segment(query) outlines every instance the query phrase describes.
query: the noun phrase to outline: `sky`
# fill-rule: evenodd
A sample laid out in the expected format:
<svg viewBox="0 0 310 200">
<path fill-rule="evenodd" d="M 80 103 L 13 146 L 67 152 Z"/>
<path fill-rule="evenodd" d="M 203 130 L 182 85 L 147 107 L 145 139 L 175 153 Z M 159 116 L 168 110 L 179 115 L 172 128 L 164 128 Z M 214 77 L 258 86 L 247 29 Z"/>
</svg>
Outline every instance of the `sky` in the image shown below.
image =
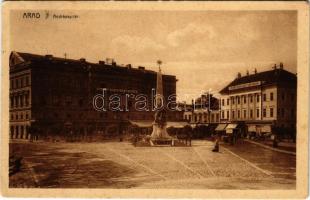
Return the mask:
<svg viewBox="0 0 310 200">
<path fill-rule="evenodd" d="M 74 11 L 64 10 L 50 13 L 50 18 L 46 19 L 42 10 L 40 19 L 24 19 L 20 11 L 12 12 L 10 18 L 10 42 L 11 50 L 45 55 L 50 54 L 59 57 L 65 57 L 75 59 L 84 58 L 88 61 L 95 62 L 108 58 L 112 58 L 119 64 L 131 64 L 135 66 L 144 66 L 148 69 L 154 70 L 158 69 L 156 62 L 159 59 L 163 61 L 162 70 L 164 74 L 176 75 L 178 80 L 177 85 L 178 100 L 190 102 L 191 99 L 206 91 L 216 94 L 236 77 L 238 72 L 245 76 L 247 69 L 251 75 L 256 67 L 258 72 L 271 69 L 274 64 L 284 62 L 284 69 L 296 74 L 297 58 L 297 13 L 292 11 L 157 11 L 127 10 L 119 11 Z M 52 19 L 52 14 L 79 15 L 77 19 Z"/>
</svg>

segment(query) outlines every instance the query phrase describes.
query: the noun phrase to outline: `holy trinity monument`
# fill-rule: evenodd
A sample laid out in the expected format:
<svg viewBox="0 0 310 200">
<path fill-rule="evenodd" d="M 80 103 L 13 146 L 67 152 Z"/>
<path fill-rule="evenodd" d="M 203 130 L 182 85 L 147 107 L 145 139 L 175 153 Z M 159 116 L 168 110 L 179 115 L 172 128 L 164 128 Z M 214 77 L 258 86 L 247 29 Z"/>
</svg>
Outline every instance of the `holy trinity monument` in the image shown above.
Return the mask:
<svg viewBox="0 0 310 200">
<path fill-rule="evenodd" d="M 174 142 L 172 137 L 168 134 L 166 129 L 167 127 L 166 111 L 163 105 L 163 98 L 164 100 L 163 91 L 163 87 L 161 70 L 160 66 L 162 63 L 162 61 L 158 60 L 157 63 L 159 66 L 159 70 L 157 74 L 156 91 L 155 103 L 156 107 L 155 118 L 153 124 L 153 130 L 151 136 L 150 142 L 152 146 L 155 145 L 163 145 L 168 144 L 173 145 Z"/>
</svg>

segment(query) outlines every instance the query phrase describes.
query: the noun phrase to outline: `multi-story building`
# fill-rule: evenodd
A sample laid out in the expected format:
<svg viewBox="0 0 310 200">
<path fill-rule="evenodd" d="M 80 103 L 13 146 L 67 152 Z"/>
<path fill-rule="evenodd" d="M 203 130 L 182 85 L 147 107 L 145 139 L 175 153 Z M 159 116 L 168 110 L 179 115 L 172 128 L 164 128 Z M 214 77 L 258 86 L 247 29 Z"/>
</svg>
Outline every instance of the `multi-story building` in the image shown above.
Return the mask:
<svg viewBox="0 0 310 200">
<path fill-rule="evenodd" d="M 156 88 L 156 72 L 147 70 L 143 67 L 134 68 L 130 65 L 123 66 L 117 65 L 114 61 L 109 63 L 102 61 L 95 63 L 90 63 L 84 59 L 76 60 L 64 58 L 58 58 L 51 55 L 37 55 L 28 53 L 12 52 L 10 58 L 10 138 L 30 138 L 29 132 L 37 132 L 41 135 L 64 135 L 70 132 L 74 134 L 117 134 L 120 124 L 125 124 L 130 120 L 139 120 L 154 119 L 154 112 L 151 111 L 153 93 L 151 90 Z M 108 109 L 104 112 L 100 112 L 94 109 L 93 104 L 93 96 L 103 93 L 102 88 L 106 88 L 106 97 L 104 100 L 105 105 L 110 105 L 111 101 L 110 96 L 116 94 L 121 96 L 121 107 L 123 111 L 113 111 Z M 163 92 L 165 98 L 176 92 L 176 84 L 177 80 L 175 76 L 167 75 L 163 75 Z M 132 96 L 142 94 L 147 98 L 147 107 L 150 111 L 137 111 L 134 107 L 137 100 Z M 167 118 L 175 118 L 174 113 L 169 112 Z"/>
<path fill-rule="evenodd" d="M 297 88 L 297 76 L 283 69 L 283 65 L 282 62 L 278 68 L 275 64 L 272 70 L 257 73 L 255 69 L 255 74 L 247 74 L 243 76 L 238 72 L 238 77 L 220 91 L 222 96 L 220 100 L 221 122 L 240 124 L 245 124 L 245 132 L 266 133 L 270 133 L 277 129 L 286 130 L 292 134 L 296 129 L 296 110 Z"/>
<path fill-rule="evenodd" d="M 191 105 L 189 105 L 185 106 L 186 110 L 184 111 L 183 118 L 185 120 L 192 124 L 204 124 L 219 123 L 220 121 L 219 100 L 211 95 L 210 94 L 210 99 L 208 95 L 202 95 L 201 97 L 196 99 L 194 103 L 194 99 Z"/>
<path fill-rule="evenodd" d="M 185 111 L 183 115 L 183 119 L 187 121 L 192 124 L 202 124 L 219 123 L 220 121 L 220 111 L 218 110 L 211 110 L 211 111 L 204 109 L 195 109 L 197 110 L 189 111 Z"/>
</svg>

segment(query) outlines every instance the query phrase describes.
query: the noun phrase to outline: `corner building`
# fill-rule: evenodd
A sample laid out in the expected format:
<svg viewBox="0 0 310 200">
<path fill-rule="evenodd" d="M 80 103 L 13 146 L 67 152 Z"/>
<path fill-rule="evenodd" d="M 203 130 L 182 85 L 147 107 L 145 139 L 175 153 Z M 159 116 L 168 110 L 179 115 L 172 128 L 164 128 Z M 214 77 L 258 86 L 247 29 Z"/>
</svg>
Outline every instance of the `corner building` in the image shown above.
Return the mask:
<svg viewBox="0 0 310 200">
<path fill-rule="evenodd" d="M 220 103 L 221 107 L 221 122 L 228 123 L 233 123 L 237 125 L 243 124 L 245 134 L 252 133 L 261 134 L 278 132 L 277 134 L 284 137 L 285 135 L 295 136 L 296 132 L 296 110 L 297 88 L 297 76 L 294 74 L 284 70 L 282 62 L 278 68 L 275 64 L 272 70 L 260 72 L 260 73 L 255 72 L 254 74 L 242 76 L 238 73 L 238 77 L 220 91 L 221 97 Z"/>
<path fill-rule="evenodd" d="M 154 112 L 149 111 L 139 112 L 134 109 L 135 100 L 130 97 L 127 102 L 124 99 L 126 94 L 142 94 L 146 95 L 148 102 L 147 108 L 151 109 L 152 97 L 152 89 L 156 87 L 156 72 L 147 70 L 143 67 L 133 68 L 130 64 L 125 66 L 117 65 L 114 61 L 109 63 L 102 61 L 95 63 L 88 62 L 83 58 L 77 60 L 53 57 L 52 55 L 37 55 L 28 53 L 12 52 L 10 56 L 10 111 L 10 138 L 15 139 L 29 139 L 31 134 L 29 130 L 41 136 L 56 135 L 64 136 L 69 133 L 80 135 L 90 134 L 100 136 L 111 136 L 119 134 L 121 128 L 127 124 L 129 120 L 147 120 L 154 119 Z M 101 88 L 107 88 L 105 101 L 109 99 L 110 95 L 117 94 L 121 96 L 122 108 L 127 107 L 130 111 L 112 111 L 100 112 L 95 110 L 92 103 L 93 97 L 97 94 L 102 94 Z M 163 90 L 165 99 L 172 94 L 176 94 L 176 77 L 171 75 L 163 75 Z M 176 120 L 174 113 L 168 113 L 168 119 Z M 104 105 L 108 105 L 107 101 Z"/>
</svg>

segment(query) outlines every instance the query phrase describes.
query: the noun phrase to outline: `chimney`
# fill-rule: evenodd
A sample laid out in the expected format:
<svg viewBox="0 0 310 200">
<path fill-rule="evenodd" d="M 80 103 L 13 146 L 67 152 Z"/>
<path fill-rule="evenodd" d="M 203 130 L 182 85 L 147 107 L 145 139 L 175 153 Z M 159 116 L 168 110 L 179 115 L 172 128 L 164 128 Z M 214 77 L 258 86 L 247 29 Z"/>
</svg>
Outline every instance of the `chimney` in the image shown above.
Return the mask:
<svg viewBox="0 0 310 200">
<path fill-rule="evenodd" d="M 255 67 L 254 74 L 257 74 L 257 69 Z"/>
<path fill-rule="evenodd" d="M 283 69 L 283 63 L 281 61 L 280 65 L 280 69 Z"/>
<path fill-rule="evenodd" d="M 249 70 L 247 70 L 246 73 L 247 76 L 249 76 Z"/>
<path fill-rule="evenodd" d="M 239 71 L 237 74 L 237 78 L 241 78 L 241 73 Z"/>
<path fill-rule="evenodd" d="M 145 67 L 141 66 L 138 66 L 138 69 L 141 70 L 145 70 Z"/>
<path fill-rule="evenodd" d="M 84 58 L 80 58 L 80 62 L 86 62 L 86 59 Z"/>
<path fill-rule="evenodd" d="M 105 65 L 105 61 L 101 61 L 100 59 L 99 64 L 101 65 Z"/>
<path fill-rule="evenodd" d="M 129 70 L 130 69 L 132 68 L 131 64 L 127 64 L 126 66 Z"/>
<path fill-rule="evenodd" d="M 274 64 L 273 68 L 274 70 L 277 69 L 277 64 Z"/>
<path fill-rule="evenodd" d="M 116 63 L 113 59 L 112 62 L 112 66 L 116 66 Z"/>
<path fill-rule="evenodd" d="M 105 60 L 106 64 L 110 64 L 109 65 L 114 63 L 115 62 L 113 58 L 106 58 L 106 62 Z"/>
</svg>

